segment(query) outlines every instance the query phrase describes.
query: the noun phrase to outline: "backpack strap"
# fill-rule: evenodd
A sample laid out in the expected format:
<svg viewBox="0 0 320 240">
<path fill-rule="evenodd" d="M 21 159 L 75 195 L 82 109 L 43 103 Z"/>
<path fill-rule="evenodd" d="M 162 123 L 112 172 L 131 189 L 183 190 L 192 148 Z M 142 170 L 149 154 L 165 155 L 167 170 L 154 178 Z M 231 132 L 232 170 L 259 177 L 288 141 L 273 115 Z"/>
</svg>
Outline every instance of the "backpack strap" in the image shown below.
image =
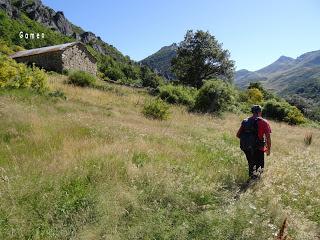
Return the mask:
<svg viewBox="0 0 320 240">
<path fill-rule="evenodd" d="M 260 147 L 264 147 L 265 145 L 265 141 L 264 137 L 261 139 L 258 138 L 258 123 L 259 121 L 263 121 L 264 120 L 260 117 L 257 117 L 255 120 L 256 127 L 257 131 L 257 136 L 256 134 L 257 140 L 257 146 Z"/>
</svg>

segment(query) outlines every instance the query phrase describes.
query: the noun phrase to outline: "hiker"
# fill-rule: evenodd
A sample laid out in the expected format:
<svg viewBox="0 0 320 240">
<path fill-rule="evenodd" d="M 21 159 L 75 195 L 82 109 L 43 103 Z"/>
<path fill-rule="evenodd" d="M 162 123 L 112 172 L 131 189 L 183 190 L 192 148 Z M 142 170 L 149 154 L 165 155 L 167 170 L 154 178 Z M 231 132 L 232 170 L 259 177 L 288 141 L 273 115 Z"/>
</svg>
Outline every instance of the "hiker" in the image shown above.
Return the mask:
<svg viewBox="0 0 320 240">
<path fill-rule="evenodd" d="M 271 136 L 270 138 L 271 129 L 268 121 L 262 118 L 262 110 L 261 106 L 257 105 L 253 105 L 251 109 L 252 116 L 242 121 L 242 123 L 238 131 L 236 136 L 240 139 L 240 147 L 244 152 L 248 161 L 249 175 L 250 179 L 255 179 L 260 176 L 263 171 L 264 167 L 264 155 L 265 151 L 269 157 L 271 149 Z"/>
</svg>

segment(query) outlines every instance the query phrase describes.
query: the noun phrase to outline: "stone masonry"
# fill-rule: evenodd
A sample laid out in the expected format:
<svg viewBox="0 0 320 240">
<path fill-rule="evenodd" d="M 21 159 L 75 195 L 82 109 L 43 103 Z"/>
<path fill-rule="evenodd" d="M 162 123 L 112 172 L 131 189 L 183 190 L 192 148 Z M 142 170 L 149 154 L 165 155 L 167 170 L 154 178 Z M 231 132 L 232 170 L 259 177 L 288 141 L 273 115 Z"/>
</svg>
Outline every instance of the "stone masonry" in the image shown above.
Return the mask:
<svg viewBox="0 0 320 240">
<path fill-rule="evenodd" d="M 96 61 L 82 44 L 78 44 L 65 50 L 62 54 L 62 64 L 65 70 L 80 70 L 88 72 L 94 75 L 96 75 L 97 71 Z"/>
<path fill-rule="evenodd" d="M 97 73 L 97 69 L 96 60 L 86 48 L 83 43 L 76 42 L 70 43 L 48 47 L 29 50 L 18 52 L 10 56 L 18 62 L 22 62 L 30 65 L 34 64 L 39 67 L 44 69 L 50 71 L 62 72 L 66 70 L 79 70 L 88 72 L 94 75 L 98 74 Z"/>
</svg>

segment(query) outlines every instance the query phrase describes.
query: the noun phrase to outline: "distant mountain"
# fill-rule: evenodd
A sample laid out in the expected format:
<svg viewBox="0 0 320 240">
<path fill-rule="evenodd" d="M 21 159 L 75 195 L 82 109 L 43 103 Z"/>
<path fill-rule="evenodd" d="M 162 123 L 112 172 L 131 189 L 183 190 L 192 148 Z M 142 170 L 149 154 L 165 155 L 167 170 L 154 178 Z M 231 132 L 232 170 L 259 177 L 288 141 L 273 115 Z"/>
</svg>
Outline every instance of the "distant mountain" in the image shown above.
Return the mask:
<svg viewBox="0 0 320 240">
<path fill-rule="evenodd" d="M 289 57 L 283 56 L 280 57 L 280 58 L 273 63 L 257 71 L 258 74 L 267 75 L 265 74 L 270 74 L 281 71 L 284 71 L 288 69 L 294 65 L 295 59 Z"/>
<path fill-rule="evenodd" d="M 241 88 L 243 88 L 250 84 L 248 83 L 255 81 L 253 82 L 259 81 L 261 82 L 266 80 L 266 78 L 262 76 L 258 73 L 256 72 L 252 72 L 245 69 L 241 69 L 243 70 L 236 71 L 235 76 L 235 84 Z"/>
<path fill-rule="evenodd" d="M 178 46 L 176 43 L 171 44 L 173 45 L 162 47 L 160 50 L 139 62 L 143 65 L 149 66 L 151 68 L 169 80 L 175 79 L 176 78 L 170 69 L 171 69 L 171 59 L 175 57 L 177 52 Z"/>
<path fill-rule="evenodd" d="M 259 81 L 267 88 L 273 90 L 283 96 L 295 94 L 300 95 L 305 98 L 309 98 L 320 102 L 319 94 L 320 95 L 319 81 L 320 77 L 320 50 L 306 53 L 295 59 L 286 56 L 282 56 L 273 63 L 257 71 L 252 72 L 244 69 L 237 71 L 235 77 L 235 84 L 241 88 L 245 88 L 251 82 Z"/>
</svg>

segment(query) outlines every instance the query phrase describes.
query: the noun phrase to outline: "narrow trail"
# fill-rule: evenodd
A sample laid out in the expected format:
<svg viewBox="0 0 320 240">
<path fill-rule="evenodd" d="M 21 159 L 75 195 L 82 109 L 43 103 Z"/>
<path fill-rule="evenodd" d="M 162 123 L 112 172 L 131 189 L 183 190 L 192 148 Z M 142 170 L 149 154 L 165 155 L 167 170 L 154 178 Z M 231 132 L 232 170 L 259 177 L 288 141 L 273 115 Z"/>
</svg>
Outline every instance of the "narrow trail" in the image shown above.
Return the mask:
<svg viewBox="0 0 320 240">
<path fill-rule="evenodd" d="M 243 194 L 249 189 L 258 183 L 261 179 L 262 178 L 258 178 L 256 179 L 248 179 L 245 183 L 241 184 L 239 189 L 236 193 L 234 197 L 235 200 L 239 200 L 241 195 Z"/>
</svg>

